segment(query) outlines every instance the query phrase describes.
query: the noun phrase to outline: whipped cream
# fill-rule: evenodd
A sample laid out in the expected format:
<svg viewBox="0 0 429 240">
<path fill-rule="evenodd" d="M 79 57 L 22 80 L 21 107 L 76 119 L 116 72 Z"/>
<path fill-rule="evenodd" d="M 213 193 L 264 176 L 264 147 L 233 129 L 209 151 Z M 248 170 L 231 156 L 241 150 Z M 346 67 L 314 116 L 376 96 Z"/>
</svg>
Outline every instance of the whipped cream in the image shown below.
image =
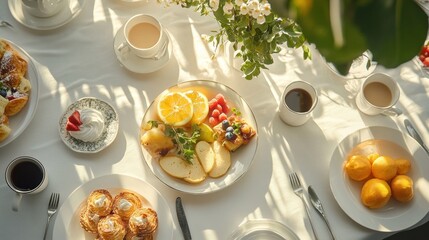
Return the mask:
<svg viewBox="0 0 429 240">
<path fill-rule="evenodd" d="M 141 216 L 134 216 L 132 217 L 132 221 L 133 221 L 141 225 L 146 223 L 148 220 L 145 218 Z"/>
<path fill-rule="evenodd" d="M 82 123 L 79 127 L 80 131 L 69 131 L 70 135 L 75 138 L 81 140 L 85 142 L 93 142 L 98 139 L 101 135 L 104 129 L 104 121 L 102 113 L 100 111 L 90 108 L 78 110 L 80 114 L 80 119 Z"/>
<path fill-rule="evenodd" d="M 132 204 L 128 201 L 125 199 L 121 199 L 119 203 L 119 209 L 127 211 L 128 210 L 132 207 Z"/>
<path fill-rule="evenodd" d="M 95 206 L 99 207 L 99 208 L 104 206 L 105 204 L 105 200 L 106 202 L 107 197 L 103 195 L 104 196 L 101 196 L 94 201 Z"/>
</svg>

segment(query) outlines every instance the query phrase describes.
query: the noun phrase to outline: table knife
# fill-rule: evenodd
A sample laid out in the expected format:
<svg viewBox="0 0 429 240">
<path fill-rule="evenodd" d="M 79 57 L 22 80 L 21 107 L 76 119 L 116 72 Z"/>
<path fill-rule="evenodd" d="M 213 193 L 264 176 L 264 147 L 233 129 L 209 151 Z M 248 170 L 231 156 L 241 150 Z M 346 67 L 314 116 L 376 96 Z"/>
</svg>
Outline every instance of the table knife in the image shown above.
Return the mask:
<svg viewBox="0 0 429 240">
<path fill-rule="evenodd" d="M 182 198 L 178 197 L 176 199 L 176 210 L 178 221 L 180 226 L 185 240 L 190 240 L 192 239 L 190 231 L 186 217 L 182 203 L 181 199 Z"/>
<path fill-rule="evenodd" d="M 333 234 L 329 223 L 324 210 L 321 202 L 319 198 L 314 190 L 311 185 L 309 186 L 308 187 L 308 191 L 310 198 L 311 202 L 313 206 L 322 217 L 326 224 L 327 224 L 329 232 L 330 233 L 333 240 L 335 240 L 335 238 Z"/>
<path fill-rule="evenodd" d="M 410 136 L 414 138 L 423 148 L 429 155 L 429 150 L 428 148 L 423 141 L 421 137 L 417 131 L 408 119 L 405 119 L 404 122 L 404 124 Z"/>
</svg>

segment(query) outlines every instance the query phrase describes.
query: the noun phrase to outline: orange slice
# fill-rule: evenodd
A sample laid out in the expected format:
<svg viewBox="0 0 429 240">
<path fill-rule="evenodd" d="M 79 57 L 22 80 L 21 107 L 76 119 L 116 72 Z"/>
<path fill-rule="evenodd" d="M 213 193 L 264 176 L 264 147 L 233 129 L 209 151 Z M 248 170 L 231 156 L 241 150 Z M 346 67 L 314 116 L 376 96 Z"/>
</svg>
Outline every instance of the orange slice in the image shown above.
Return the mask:
<svg viewBox="0 0 429 240">
<path fill-rule="evenodd" d="M 157 108 L 159 118 L 166 124 L 174 126 L 182 126 L 188 123 L 192 119 L 193 115 L 193 104 L 190 98 L 184 94 L 179 92 L 171 92 L 161 96 L 161 97 L 158 103 Z"/>
<path fill-rule="evenodd" d="M 193 104 L 193 116 L 191 120 L 191 123 L 195 124 L 199 124 L 203 122 L 206 118 L 209 112 L 209 106 L 207 97 L 202 93 L 198 91 L 191 90 L 186 92 L 185 91 L 185 95 L 190 98 Z"/>
</svg>

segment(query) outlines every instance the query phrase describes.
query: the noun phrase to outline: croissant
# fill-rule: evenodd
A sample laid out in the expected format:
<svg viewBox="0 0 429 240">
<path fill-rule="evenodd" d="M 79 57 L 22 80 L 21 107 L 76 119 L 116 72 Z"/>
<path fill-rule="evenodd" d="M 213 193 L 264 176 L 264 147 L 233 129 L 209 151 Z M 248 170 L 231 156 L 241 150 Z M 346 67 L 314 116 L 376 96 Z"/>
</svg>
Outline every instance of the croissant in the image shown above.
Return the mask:
<svg viewBox="0 0 429 240">
<path fill-rule="evenodd" d="M 98 226 L 97 226 L 99 238 L 103 239 L 104 240 L 123 240 L 126 234 L 126 226 L 119 215 L 115 214 L 110 214 L 103 218 L 98 222 Z"/>
<path fill-rule="evenodd" d="M 142 203 L 139 197 L 135 194 L 131 192 L 124 191 L 115 196 L 113 203 L 113 213 L 118 214 L 124 221 L 128 221 L 131 215 L 135 210 L 140 208 L 142 205 Z"/>
<path fill-rule="evenodd" d="M 154 233 L 158 226 L 158 219 L 156 211 L 150 208 L 143 208 L 145 207 L 135 210 L 129 219 L 128 226 L 129 230 L 134 234 L 138 236 L 150 235 L 150 234 Z"/>
<path fill-rule="evenodd" d="M 10 134 L 11 130 L 9 126 L 7 124 L 1 123 L 0 124 L 0 142 L 7 138 Z"/>
<path fill-rule="evenodd" d="M 108 191 L 104 189 L 98 189 L 93 191 L 92 191 L 88 197 L 87 202 L 88 211 L 95 214 L 99 215 L 101 217 L 106 216 L 111 213 L 112 209 L 113 199 L 109 191 Z"/>
<path fill-rule="evenodd" d="M 25 106 L 28 101 L 28 95 L 17 95 L 17 98 L 11 99 L 5 108 L 4 114 L 8 116 L 12 116 L 20 112 L 24 106 Z"/>
<path fill-rule="evenodd" d="M 28 65 L 27 61 L 21 57 L 19 53 L 12 49 L 5 51 L 0 61 L 0 76 L 2 79 L 8 75 L 8 74 L 15 73 L 19 75 L 19 76 L 23 76 L 26 74 Z"/>
</svg>

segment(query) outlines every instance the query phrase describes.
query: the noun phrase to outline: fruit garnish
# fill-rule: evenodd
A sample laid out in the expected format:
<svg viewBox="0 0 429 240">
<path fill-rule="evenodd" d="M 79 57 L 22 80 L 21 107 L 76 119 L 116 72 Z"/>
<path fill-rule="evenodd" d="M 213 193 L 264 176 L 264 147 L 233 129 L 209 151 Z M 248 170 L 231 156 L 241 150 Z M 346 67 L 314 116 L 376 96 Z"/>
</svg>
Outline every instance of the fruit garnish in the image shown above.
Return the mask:
<svg viewBox="0 0 429 240">
<path fill-rule="evenodd" d="M 214 98 L 210 100 L 208 104 L 209 106 L 209 123 L 211 126 L 215 126 L 222 121 L 227 119 L 227 114 L 230 110 L 230 107 L 229 107 L 225 98 L 221 93 L 218 93 Z"/>
<path fill-rule="evenodd" d="M 67 131 L 78 131 L 80 130 L 79 127 L 72 123 L 73 122 L 67 121 L 66 128 Z"/>
<path fill-rule="evenodd" d="M 80 117 L 80 112 L 76 110 L 69 116 L 68 121 L 69 121 L 75 125 L 78 126 L 82 125 L 82 123 Z"/>
<path fill-rule="evenodd" d="M 191 99 L 184 94 L 179 92 L 172 92 L 166 94 L 162 96 L 158 103 L 157 108 L 158 115 L 162 121 L 166 124 L 174 126 L 183 126 L 188 123 L 192 119 L 193 115 L 193 104 Z"/>
<path fill-rule="evenodd" d="M 209 112 L 209 106 L 207 97 L 205 95 L 198 91 L 191 90 L 186 92 L 185 91 L 185 95 L 190 98 L 193 104 L 193 116 L 191 120 L 191 123 L 195 124 L 199 124 L 203 122 L 206 118 Z"/>
<path fill-rule="evenodd" d="M 419 60 L 422 62 L 425 67 L 429 67 L 429 44 L 425 45 L 421 48 L 421 50 L 419 54 Z"/>
<path fill-rule="evenodd" d="M 205 123 L 201 123 L 201 124 L 197 126 L 200 128 L 200 135 L 198 139 L 200 141 L 204 141 L 210 143 L 214 141 L 216 137 L 214 132 L 212 128 L 206 124 Z"/>
</svg>

